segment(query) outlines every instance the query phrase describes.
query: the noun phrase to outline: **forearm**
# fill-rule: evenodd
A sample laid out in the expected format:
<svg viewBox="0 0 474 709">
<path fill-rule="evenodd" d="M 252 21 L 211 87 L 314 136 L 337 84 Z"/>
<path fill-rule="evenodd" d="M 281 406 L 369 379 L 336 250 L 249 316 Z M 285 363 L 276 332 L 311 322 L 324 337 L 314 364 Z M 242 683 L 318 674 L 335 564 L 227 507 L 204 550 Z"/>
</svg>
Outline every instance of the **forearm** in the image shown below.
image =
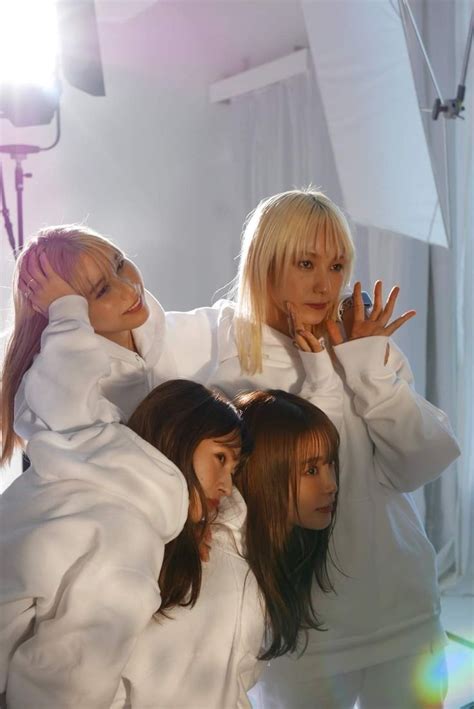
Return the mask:
<svg viewBox="0 0 474 709">
<path fill-rule="evenodd" d="M 335 370 L 328 351 L 319 352 L 300 352 L 301 358 L 306 375 L 304 383 L 300 392 L 300 396 L 308 400 L 323 411 L 341 433 L 343 410 L 343 387 L 342 382 Z"/>
<path fill-rule="evenodd" d="M 388 339 L 384 337 L 373 337 L 356 340 L 334 348 L 344 368 L 348 386 L 352 390 L 354 407 L 357 413 L 365 422 L 374 446 L 374 454 L 380 471 L 390 485 L 401 491 L 411 491 L 436 478 L 459 454 L 459 448 L 446 415 L 428 402 L 415 391 L 412 385 L 412 376 L 409 366 L 401 352 L 391 344 L 389 357 L 385 363 Z"/>
<path fill-rule="evenodd" d="M 28 439 L 37 431 L 47 429 L 65 431 L 90 425 L 99 421 L 108 422 L 120 420 L 120 411 L 100 394 L 99 380 L 110 373 L 110 362 L 89 322 L 87 302 L 83 297 L 70 295 L 56 300 L 50 307 L 50 320 L 42 335 L 40 352 L 24 377 L 15 401 L 15 430 L 22 437 Z"/>
</svg>

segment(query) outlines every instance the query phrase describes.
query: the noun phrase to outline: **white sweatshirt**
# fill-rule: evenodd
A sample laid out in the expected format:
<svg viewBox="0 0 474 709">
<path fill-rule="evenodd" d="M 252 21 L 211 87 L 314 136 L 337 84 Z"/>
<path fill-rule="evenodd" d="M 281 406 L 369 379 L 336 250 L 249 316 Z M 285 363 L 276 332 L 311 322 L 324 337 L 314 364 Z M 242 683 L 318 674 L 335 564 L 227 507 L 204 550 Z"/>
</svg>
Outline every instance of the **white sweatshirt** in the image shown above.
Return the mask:
<svg viewBox="0 0 474 709">
<path fill-rule="evenodd" d="M 150 316 L 146 323 L 133 332 L 139 355 L 94 333 L 89 321 L 87 301 L 82 296 L 71 295 L 56 299 L 49 308 L 49 323 L 42 334 L 41 349 L 32 366 L 24 375 L 15 400 L 15 432 L 27 441 L 38 431 L 50 429 L 56 431 L 71 431 L 100 422 L 127 421 L 136 407 L 155 386 L 170 379 L 186 378 L 208 384 L 212 379 L 223 342 L 233 317 L 233 307 L 222 300 L 214 307 L 166 316 L 158 302 L 147 292 Z M 340 418 L 343 385 L 335 374 L 327 352 L 315 355 L 302 353 L 301 361 L 306 369 L 299 378 L 302 394 L 324 409 L 337 425 Z"/>
<path fill-rule="evenodd" d="M 72 434 L 59 434 L 49 431 L 37 433 L 29 444 L 27 452 L 35 464 L 11 485 L 0 499 L 0 694 L 6 689 L 7 709 L 108 709 L 115 695 L 123 669 L 138 637 L 161 604 L 158 580 L 165 544 L 179 534 L 187 517 L 188 509 L 187 485 L 180 471 L 158 451 L 121 424 L 96 425 Z"/>
<path fill-rule="evenodd" d="M 446 415 L 415 392 L 409 364 L 394 343 L 390 341 L 390 357 L 384 365 L 387 338 L 373 337 L 348 342 L 334 348 L 337 362 L 333 365 L 327 352 L 303 354 L 294 348 L 290 339 L 268 327 L 263 328 L 263 372 L 257 375 L 242 375 L 233 333 L 233 304 L 220 302 L 213 308 L 203 308 L 187 313 L 166 313 L 166 331 L 159 336 L 160 358 L 153 368 L 153 382 L 179 376 L 218 386 L 231 396 L 240 391 L 265 388 L 279 388 L 309 398 L 329 415 L 341 432 L 341 471 L 338 513 L 332 545 L 336 565 L 330 570 L 337 594 L 322 594 L 315 588 L 315 607 L 328 628 L 327 632 L 311 632 L 308 648 L 301 661 L 308 662 L 313 676 L 349 671 L 417 652 L 442 638 L 434 553 L 409 492 L 436 478 L 460 453 Z M 74 362 L 76 338 L 86 339 L 88 323 L 86 302 L 78 296 L 65 296 L 50 307 L 50 327 L 54 331 L 56 318 L 68 323 L 71 345 L 63 339 L 64 355 Z M 26 383 L 26 405 L 20 402 L 21 423 L 33 419 L 41 404 L 52 358 L 37 358 L 32 369 L 38 369 L 33 385 Z M 68 418 L 69 401 L 75 401 L 73 380 L 70 391 L 58 403 L 55 416 L 57 425 Z M 89 358 L 81 366 L 96 367 L 99 360 L 100 338 L 89 336 Z M 85 420 L 94 420 L 94 400 L 84 414 Z M 284 659 L 272 662 L 272 668 L 289 661 Z"/>
<path fill-rule="evenodd" d="M 136 407 L 159 382 L 154 379 L 154 369 L 161 356 L 165 325 L 165 315 L 157 301 L 147 292 L 147 301 L 151 314 L 145 323 L 134 331 L 134 339 L 140 355 L 94 333 L 89 321 L 87 301 L 83 297 L 74 295 L 63 297 L 52 303 L 49 309 L 49 323 L 42 335 L 40 353 L 35 357 L 34 365 L 24 375 L 15 400 L 15 431 L 27 441 L 38 431 L 50 429 L 56 431 L 72 431 L 98 423 L 117 421 L 126 422 Z M 96 382 L 100 378 L 99 388 Z"/>
<path fill-rule="evenodd" d="M 242 709 L 250 707 L 246 692 L 255 684 L 264 665 L 256 659 L 262 645 L 264 630 L 264 616 L 255 578 L 242 556 L 242 535 L 245 523 L 246 505 L 235 487 L 231 497 L 222 501 L 217 521 L 213 526 L 212 545 L 209 562 L 204 563 L 201 593 L 194 608 L 177 608 L 170 612 L 170 619 L 152 620 L 138 641 L 123 674 L 123 681 L 112 707 L 116 709 Z"/>
</svg>

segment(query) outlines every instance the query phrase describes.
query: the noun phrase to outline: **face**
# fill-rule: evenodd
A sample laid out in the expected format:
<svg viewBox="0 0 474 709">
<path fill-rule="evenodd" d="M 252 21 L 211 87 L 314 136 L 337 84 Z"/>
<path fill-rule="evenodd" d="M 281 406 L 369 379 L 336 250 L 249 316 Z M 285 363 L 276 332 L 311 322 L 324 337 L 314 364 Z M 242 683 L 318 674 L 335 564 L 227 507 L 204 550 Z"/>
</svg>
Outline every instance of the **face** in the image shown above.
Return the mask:
<svg viewBox="0 0 474 709">
<path fill-rule="evenodd" d="M 139 271 L 133 263 L 113 251 L 113 265 L 108 275 L 104 278 L 102 271 L 91 257 L 85 254 L 81 257 L 80 268 L 90 286 L 90 291 L 87 297 L 91 324 L 95 332 L 125 347 L 129 347 L 131 342 L 131 331 L 144 323 L 149 315 L 149 308 L 145 301 L 143 280 Z"/>
<path fill-rule="evenodd" d="M 217 511 L 222 498 L 231 494 L 233 483 L 232 479 L 240 459 L 240 447 L 236 447 L 236 434 L 232 434 L 218 438 L 202 440 L 195 449 L 193 457 L 193 464 L 194 470 L 206 497 L 209 511 Z M 194 502 L 191 517 L 193 521 L 199 521 L 202 515 L 202 509 L 198 497 Z"/>
<path fill-rule="evenodd" d="M 343 256 L 334 252 L 329 252 L 324 249 L 324 239 L 319 239 L 305 254 L 289 265 L 286 273 L 272 285 L 272 294 L 273 307 L 267 324 L 289 335 L 286 303 L 290 302 L 297 311 L 301 322 L 308 326 L 319 325 L 325 320 L 338 297 L 344 282 L 344 269 L 345 261 Z"/>
<path fill-rule="evenodd" d="M 289 521 L 291 525 L 313 530 L 324 529 L 331 523 L 334 507 L 337 488 L 335 468 L 333 463 L 329 463 L 320 457 L 315 457 L 305 461 L 301 464 L 297 484 L 297 505 L 293 501 L 293 490 L 290 488 L 290 502 Z"/>
</svg>

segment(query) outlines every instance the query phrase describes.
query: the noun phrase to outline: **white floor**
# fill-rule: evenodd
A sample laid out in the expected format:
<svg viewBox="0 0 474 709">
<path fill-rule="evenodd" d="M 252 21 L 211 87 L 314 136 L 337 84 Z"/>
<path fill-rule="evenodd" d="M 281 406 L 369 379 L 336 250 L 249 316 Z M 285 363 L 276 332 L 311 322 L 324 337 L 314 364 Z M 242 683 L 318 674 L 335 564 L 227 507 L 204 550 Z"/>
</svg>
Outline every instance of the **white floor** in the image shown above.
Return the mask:
<svg viewBox="0 0 474 709">
<path fill-rule="evenodd" d="M 444 709 L 459 709 L 470 702 L 474 702 L 474 647 L 468 647 L 451 639 L 446 649 L 449 678 L 449 687 Z M 458 636 L 474 645 L 474 595 L 457 597 L 442 595 L 442 619 L 446 631 Z"/>
</svg>

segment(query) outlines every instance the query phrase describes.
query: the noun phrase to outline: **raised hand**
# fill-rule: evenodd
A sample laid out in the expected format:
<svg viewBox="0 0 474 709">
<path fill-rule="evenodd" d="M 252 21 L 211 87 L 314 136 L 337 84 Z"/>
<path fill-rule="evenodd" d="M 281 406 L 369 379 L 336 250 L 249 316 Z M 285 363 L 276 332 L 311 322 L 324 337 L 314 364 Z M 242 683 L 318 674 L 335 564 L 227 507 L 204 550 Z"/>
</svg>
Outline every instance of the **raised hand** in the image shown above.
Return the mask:
<svg viewBox="0 0 474 709">
<path fill-rule="evenodd" d="M 21 268 L 19 280 L 19 287 L 25 298 L 29 300 L 32 306 L 35 311 L 47 316 L 50 304 L 59 298 L 65 295 L 76 294 L 72 286 L 59 276 L 53 269 L 45 253 L 32 252 L 23 261 Z"/>
<path fill-rule="evenodd" d="M 287 301 L 288 326 L 290 337 L 292 337 L 294 343 L 297 348 L 305 352 L 320 352 L 324 349 L 317 337 L 315 337 L 311 331 L 305 327 L 300 314 L 296 306 L 292 303 Z"/>
<path fill-rule="evenodd" d="M 416 315 L 416 311 L 412 310 L 406 312 L 401 316 L 390 322 L 400 289 L 398 286 L 393 287 L 385 304 L 383 304 L 382 281 L 376 281 L 374 288 L 374 305 L 368 319 L 365 314 L 360 281 L 355 283 L 353 294 L 353 313 L 352 326 L 347 334 L 347 339 L 351 340 L 373 336 L 390 336 L 405 323 Z M 333 345 L 339 345 L 345 340 L 336 322 L 327 320 L 327 328 L 329 336 Z"/>
</svg>

